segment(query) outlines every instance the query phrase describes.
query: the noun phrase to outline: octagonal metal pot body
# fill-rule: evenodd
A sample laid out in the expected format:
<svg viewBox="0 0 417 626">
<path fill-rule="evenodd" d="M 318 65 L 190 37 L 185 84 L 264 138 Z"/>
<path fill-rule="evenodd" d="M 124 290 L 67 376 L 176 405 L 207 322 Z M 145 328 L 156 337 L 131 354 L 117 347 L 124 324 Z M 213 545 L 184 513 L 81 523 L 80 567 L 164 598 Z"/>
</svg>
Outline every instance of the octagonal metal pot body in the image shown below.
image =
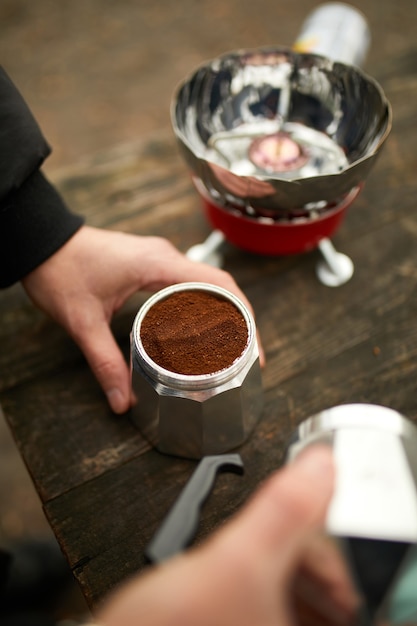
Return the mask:
<svg viewBox="0 0 417 626">
<path fill-rule="evenodd" d="M 259 419 L 263 406 L 263 393 L 255 324 L 246 306 L 233 294 L 219 287 L 203 283 L 190 282 L 174 285 L 158 292 L 145 303 L 136 316 L 132 331 L 132 384 L 139 401 L 132 411 L 132 420 L 147 440 L 161 452 L 183 457 L 197 459 L 209 454 L 220 454 L 241 445 L 248 437 Z M 203 290 L 232 302 L 242 314 L 248 328 L 248 341 L 241 355 L 229 367 L 210 374 L 198 375 L 184 375 L 166 370 L 151 359 L 144 349 L 140 335 L 141 323 L 147 313 L 154 304 L 180 290 Z"/>
</svg>

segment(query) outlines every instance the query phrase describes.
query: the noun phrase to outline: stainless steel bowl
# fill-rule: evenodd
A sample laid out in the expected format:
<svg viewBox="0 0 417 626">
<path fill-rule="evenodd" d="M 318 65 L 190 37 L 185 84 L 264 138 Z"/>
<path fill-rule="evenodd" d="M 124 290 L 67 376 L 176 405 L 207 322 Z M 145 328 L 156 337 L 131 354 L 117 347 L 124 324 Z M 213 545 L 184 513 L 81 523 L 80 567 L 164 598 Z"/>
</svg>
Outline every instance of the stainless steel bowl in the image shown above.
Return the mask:
<svg viewBox="0 0 417 626">
<path fill-rule="evenodd" d="M 179 85 L 173 99 L 171 112 L 173 128 L 186 161 L 196 181 L 217 205 L 226 206 L 232 204 L 243 207 L 248 214 L 263 215 L 266 209 L 288 218 L 290 212 L 303 208 L 314 211 L 326 204 L 337 203 L 355 187 L 365 180 L 390 130 L 392 118 L 390 105 L 378 83 L 359 69 L 313 54 L 301 54 L 286 48 L 265 48 L 234 51 L 205 63 Z"/>
</svg>

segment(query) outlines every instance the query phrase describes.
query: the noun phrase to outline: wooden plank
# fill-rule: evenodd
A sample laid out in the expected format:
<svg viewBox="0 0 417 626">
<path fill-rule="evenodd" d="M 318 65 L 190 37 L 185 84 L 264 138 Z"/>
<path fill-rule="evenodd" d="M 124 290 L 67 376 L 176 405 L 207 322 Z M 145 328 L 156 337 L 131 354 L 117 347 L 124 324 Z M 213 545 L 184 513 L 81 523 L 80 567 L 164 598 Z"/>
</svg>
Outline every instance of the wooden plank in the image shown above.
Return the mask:
<svg viewBox="0 0 417 626">
<path fill-rule="evenodd" d="M 411 218 L 406 218 L 404 226 L 402 221 L 352 242 L 349 251 L 357 263 L 356 273 L 351 282 L 341 289 L 332 290 L 321 286 L 315 278 L 314 269 L 318 254 L 300 256 L 282 271 L 278 271 L 281 260 L 262 259 L 258 267 L 260 273 L 245 281 L 245 289 L 255 308 L 258 325 L 267 355 L 264 383 L 267 390 L 279 390 L 284 382 L 305 371 L 316 372 L 319 365 L 341 355 L 340 367 L 342 382 L 349 361 L 342 361 L 345 353 L 366 342 L 370 361 L 366 366 L 395 362 L 398 357 L 414 358 L 414 295 L 417 274 L 414 270 L 416 228 Z M 38 376 L 22 388 L 18 385 L 2 396 L 3 407 L 43 499 L 48 500 L 77 485 L 89 475 L 80 461 L 84 456 L 89 464 L 100 451 L 110 464 L 98 465 L 91 473 L 92 477 L 114 465 L 140 453 L 143 449 L 124 419 L 113 417 L 87 366 L 81 358 L 76 363 L 53 374 Z M 128 339 L 134 312 L 119 324 L 120 343 L 128 354 Z M 398 355 L 394 352 L 386 354 L 381 347 L 388 331 L 396 338 Z M 109 460 L 106 451 L 121 444 L 127 439 L 130 443 Z M 250 272 L 251 258 L 248 254 L 239 268 L 247 277 Z M 323 406 L 323 399 L 318 398 L 318 405 L 301 414 L 300 419 Z M 374 347 L 381 349 L 379 359 L 374 356 Z M 346 391 L 343 386 L 338 396 L 341 402 Z M 362 360 L 355 363 L 361 371 Z M 45 451 L 39 458 L 38 447 Z M 38 428 L 32 429 L 35 420 Z M 379 372 L 372 370 L 373 377 Z"/>
<path fill-rule="evenodd" d="M 48 504 L 46 511 L 51 525 L 58 529 L 57 536 L 65 552 L 71 554 L 70 564 L 90 605 L 94 606 L 106 592 L 121 580 L 145 566 L 143 550 L 159 524 L 163 515 L 167 512 L 194 470 L 196 463 L 161 455 L 153 450 L 145 455 L 132 461 L 112 472 L 101 476 L 79 490 L 70 492 Z M 204 525 L 211 529 L 218 525 L 218 518 L 225 519 L 241 499 L 239 492 L 242 487 L 242 478 L 231 474 L 219 475 L 209 502 L 215 505 L 215 516 L 212 506 L 206 508 L 209 513 Z M 79 533 L 80 523 L 85 525 L 86 533 Z M 234 486 L 238 491 L 236 497 L 232 495 Z M 99 508 L 101 512 L 99 517 L 95 512 Z M 117 507 L 119 514 L 113 515 Z"/>
<path fill-rule="evenodd" d="M 317 251 L 283 258 L 248 254 L 227 243 L 224 247 L 225 268 L 232 273 L 253 304 L 268 360 L 264 373 L 265 411 L 252 437 L 240 449 L 245 465 L 245 477 L 221 476 L 203 514 L 197 541 L 205 537 L 245 501 L 263 478 L 282 463 L 287 438 L 301 420 L 329 406 L 347 402 L 371 402 L 396 408 L 417 423 L 416 387 L 417 351 L 417 218 L 414 213 L 417 188 L 415 138 L 416 54 L 411 41 L 389 58 L 372 55 L 370 67 L 382 83 L 394 109 L 394 129 L 374 169 L 333 241 L 355 261 L 355 274 L 350 282 L 337 290 L 319 285 L 314 270 L 320 256 Z M 0 294 L 0 367 L 1 403 L 19 448 L 36 485 L 52 527 L 91 606 L 122 579 L 144 566 L 143 549 L 195 467 L 194 462 L 164 456 L 151 449 L 126 417 L 114 417 L 79 351 L 63 332 L 31 306 L 19 285 Z M 138 233 L 164 235 L 182 250 L 203 239 L 210 230 L 187 171 L 179 155 L 172 132 L 163 133 L 101 153 L 55 175 L 55 180 L 70 205 L 85 215 L 89 224 Z M 129 350 L 129 334 L 135 313 L 147 294 L 134 297 L 115 318 L 114 331 L 127 359 Z"/>
<path fill-rule="evenodd" d="M 272 274 L 250 286 L 249 291 L 259 313 L 259 326 L 265 342 L 268 361 L 264 376 L 266 406 L 261 420 L 253 435 L 239 451 L 244 459 L 246 470 L 244 479 L 223 478 L 225 487 L 214 493 L 206 507 L 197 540 L 202 539 L 242 504 L 263 478 L 281 464 L 288 438 L 297 424 L 310 415 L 332 405 L 349 402 L 371 402 L 394 407 L 417 422 L 417 408 L 415 404 L 417 357 L 417 332 L 415 325 L 417 310 L 416 286 L 417 272 L 411 270 L 417 260 L 416 236 L 398 221 L 354 243 L 353 249 L 361 263 L 353 281 L 343 289 L 332 290 L 320 286 L 312 277 L 314 262 L 312 254 L 304 256 L 293 269 L 280 275 Z M 144 567 L 143 549 L 194 467 L 190 462 L 164 456 L 150 451 L 47 503 L 45 509 L 89 602 L 93 605 L 121 578 Z M 369 248 L 372 253 L 366 265 Z M 102 514 L 97 516 L 98 505 Z"/>
<path fill-rule="evenodd" d="M 130 422 L 127 416 L 114 416 L 108 407 L 87 365 L 83 365 L 38 378 L 3 395 L 2 406 L 22 456 L 27 465 L 42 501 L 47 501 L 145 452 L 150 448 Z"/>
</svg>

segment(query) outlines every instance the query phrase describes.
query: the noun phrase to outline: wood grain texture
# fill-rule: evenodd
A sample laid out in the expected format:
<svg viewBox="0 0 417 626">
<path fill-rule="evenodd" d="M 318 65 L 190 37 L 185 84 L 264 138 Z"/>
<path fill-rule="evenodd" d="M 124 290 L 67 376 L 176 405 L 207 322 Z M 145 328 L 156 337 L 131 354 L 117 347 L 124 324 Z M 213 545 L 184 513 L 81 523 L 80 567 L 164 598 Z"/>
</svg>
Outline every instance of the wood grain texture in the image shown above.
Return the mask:
<svg viewBox="0 0 417 626">
<path fill-rule="evenodd" d="M 416 149 L 417 49 L 411 36 L 395 55 L 373 56 L 369 71 L 381 82 L 394 110 L 393 131 L 371 175 L 333 240 L 337 248 L 351 256 L 356 266 L 352 281 L 337 290 L 321 286 L 314 275 L 319 252 L 280 258 L 256 256 L 225 244 L 225 268 L 232 273 L 253 305 L 267 360 L 263 376 L 266 409 L 252 437 L 239 449 L 245 464 L 245 477 L 221 475 L 203 513 L 197 541 L 201 540 L 237 509 L 268 474 L 281 465 L 288 436 L 300 421 L 329 406 L 349 402 L 369 402 L 391 406 L 417 422 L 417 153 Z M 109 589 L 144 566 L 143 549 L 195 467 L 194 462 L 164 456 L 151 449 L 131 424 L 128 416 L 113 417 L 80 352 L 61 330 L 31 306 L 19 285 L 0 294 L 1 337 L 0 369 L 1 403 L 17 444 L 31 474 L 52 527 L 90 605 L 95 606 Z M 88 224 L 142 234 L 157 234 L 169 238 L 181 251 L 204 239 L 210 231 L 188 173 L 180 157 L 172 132 L 162 132 L 99 154 L 55 174 L 55 182 L 70 205 L 86 216 Z M 114 332 L 127 358 L 129 347 L 129 334 L 135 313 L 147 294 L 139 294 L 128 303 L 114 320 Z M 377 28 L 389 30 L 390 13 L 382 10 Z M 410 20 L 417 18 L 415 0 L 405 2 Z"/>
</svg>

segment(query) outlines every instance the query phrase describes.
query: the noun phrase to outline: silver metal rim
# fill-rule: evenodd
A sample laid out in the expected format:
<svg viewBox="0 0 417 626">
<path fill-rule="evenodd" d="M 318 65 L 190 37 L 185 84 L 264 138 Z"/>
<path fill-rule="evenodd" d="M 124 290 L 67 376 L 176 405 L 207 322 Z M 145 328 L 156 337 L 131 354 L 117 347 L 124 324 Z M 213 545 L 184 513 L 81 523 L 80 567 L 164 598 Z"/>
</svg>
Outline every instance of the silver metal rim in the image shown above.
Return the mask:
<svg viewBox="0 0 417 626">
<path fill-rule="evenodd" d="M 237 296 L 225 289 L 208 283 L 198 282 L 186 282 L 167 287 L 157 292 L 146 301 L 137 314 L 134 321 L 132 331 L 132 358 L 152 379 L 168 386 L 182 389 L 201 390 L 220 385 L 235 377 L 247 362 L 256 345 L 255 323 L 249 310 Z M 186 290 L 199 290 L 212 293 L 229 301 L 236 306 L 244 318 L 248 329 L 248 339 L 246 347 L 238 359 L 228 368 L 210 374 L 198 375 L 185 375 L 169 371 L 159 365 L 151 359 L 145 350 L 140 335 L 141 323 L 149 310 L 158 302 L 177 292 L 181 292 Z"/>
</svg>

